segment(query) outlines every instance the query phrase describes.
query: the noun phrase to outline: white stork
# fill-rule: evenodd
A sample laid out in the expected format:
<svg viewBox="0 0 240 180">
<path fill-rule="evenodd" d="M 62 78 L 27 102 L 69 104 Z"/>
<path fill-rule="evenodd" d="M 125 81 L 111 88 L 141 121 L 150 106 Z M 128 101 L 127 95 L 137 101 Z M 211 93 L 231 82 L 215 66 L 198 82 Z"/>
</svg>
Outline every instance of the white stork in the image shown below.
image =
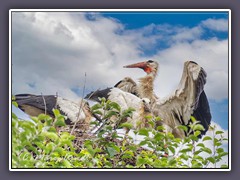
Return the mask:
<svg viewBox="0 0 240 180">
<path fill-rule="evenodd" d="M 191 116 L 195 117 L 205 129 L 205 130 L 201 132 L 201 135 L 205 134 L 208 129 L 209 125 L 211 121 L 211 115 L 208 100 L 204 91 L 204 86 L 206 82 L 206 73 L 203 68 L 196 63 L 192 61 L 185 61 L 184 66 L 182 77 L 178 87 L 171 95 L 167 97 L 162 100 L 157 98 L 153 91 L 153 81 L 156 75 L 157 69 L 151 77 L 151 81 L 141 81 L 142 77 L 140 80 L 140 86 L 136 85 L 130 86 L 131 85 L 121 87 L 119 88 L 124 90 L 128 87 L 132 87 L 128 89 L 136 89 L 135 93 L 138 95 L 132 99 L 128 99 L 128 93 L 120 90 L 117 91 L 116 88 L 108 88 L 103 90 L 99 90 L 88 94 L 85 98 L 97 101 L 99 97 L 104 97 L 112 101 L 114 101 L 120 104 L 120 106 L 133 107 L 137 105 L 141 100 L 141 96 L 146 95 L 144 98 L 149 98 L 150 101 L 152 97 L 156 97 L 156 102 L 151 105 L 151 113 L 156 116 L 159 116 L 162 120 L 159 125 L 165 125 L 166 131 L 170 131 L 177 137 L 183 138 L 186 134 L 183 130 L 176 128 L 180 125 L 188 125 L 190 122 Z M 133 64 L 125 67 L 139 67 L 139 65 Z M 144 69 L 142 65 L 142 67 L 148 76 L 149 72 L 148 68 Z M 116 86 L 117 88 L 122 82 L 120 81 Z M 140 113 L 136 117 L 143 113 L 136 111 L 136 113 Z M 146 104 L 143 104 L 142 107 L 146 106 Z M 132 81 L 130 78 L 130 82 Z M 149 92 L 147 91 L 149 88 Z"/>
<path fill-rule="evenodd" d="M 27 114 L 31 116 L 37 116 L 42 113 L 54 117 L 54 115 L 52 110 L 57 108 L 60 112 L 60 113 L 66 116 L 66 121 L 65 119 L 66 124 L 73 124 L 78 121 L 81 121 L 85 123 L 85 124 L 89 124 L 92 116 L 90 110 L 89 105 L 85 100 L 81 99 L 79 103 L 74 102 L 55 95 L 44 95 L 22 94 L 18 94 L 16 95 L 15 96 L 15 100 L 18 104 L 18 107 Z"/>
</svg>

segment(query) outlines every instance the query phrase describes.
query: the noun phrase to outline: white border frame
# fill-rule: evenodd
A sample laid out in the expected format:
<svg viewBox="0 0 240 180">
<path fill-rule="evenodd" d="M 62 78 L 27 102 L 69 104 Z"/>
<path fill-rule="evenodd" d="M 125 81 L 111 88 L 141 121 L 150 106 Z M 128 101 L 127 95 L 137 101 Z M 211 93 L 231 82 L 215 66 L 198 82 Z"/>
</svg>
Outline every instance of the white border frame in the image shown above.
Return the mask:
<svg viewBox="0 0 240 180">
<path fill-rule="evenodd" d="M 231 171 L 231 9 L 10 9 L 9 12 L 9 171 Z M 39 11 L 46 12 L 60 12 L 64 11 L 73 12 L 128 12 L 170 12 L 213 12 L 225 11 L 228 12 L 229 17 L 228 19 L 229 23 L 228 50 L 228 79 L 229 103 L 228 107 L 229 119 L 228 118 L 229 124 L 229 137 L 228 142 L 229 152 L 228 156 L 229 168 L 227 169 L 60 169 L 62 168 L 56 169 L 12 169 L 11 164 L 12 166 L 11 159 L 11 150 L 12 150 L 11 146 L 12 142 L 11 137 L 11 123 L 12 103 L 11 104 L 12 88 L 12 60 L 11 53 L 12 55 L 11 43 L 12 29 L 11 24 L 12 16 L 12 12 L 30 12 L 28 11 L 37 12 L 41 12 Z"/>
</svg>

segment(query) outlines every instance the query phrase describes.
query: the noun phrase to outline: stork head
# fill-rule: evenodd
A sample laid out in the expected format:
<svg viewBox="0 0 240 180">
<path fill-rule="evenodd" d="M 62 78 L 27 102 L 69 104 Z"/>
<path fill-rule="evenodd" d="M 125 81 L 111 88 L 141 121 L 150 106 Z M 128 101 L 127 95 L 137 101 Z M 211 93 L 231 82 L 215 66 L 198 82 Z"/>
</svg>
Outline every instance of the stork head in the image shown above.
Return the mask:
<svg viewBox="0 0 240 180">
<path fill-rule="evenodd" d="M 146 61 L 137 63 L 124 66 L 124 68 L 140 68 L 144 70 L 147 74 L 149 74 L 153 72 L 157 72 L 158 68 L 158 62 L 151 60 Z"/>
</svg>

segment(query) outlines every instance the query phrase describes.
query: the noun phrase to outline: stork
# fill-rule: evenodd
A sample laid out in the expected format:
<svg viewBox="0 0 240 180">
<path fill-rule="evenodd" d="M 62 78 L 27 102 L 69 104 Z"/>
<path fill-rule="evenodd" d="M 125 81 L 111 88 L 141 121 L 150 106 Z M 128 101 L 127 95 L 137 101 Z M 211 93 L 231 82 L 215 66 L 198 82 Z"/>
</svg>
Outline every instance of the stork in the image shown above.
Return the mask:
<svg viewBox="0 0 240 180">
<path fill-rule="evenodd" d="M 150 100 L 155 102 L 151 104 L 150 113 L 155 116 L 159 116 L 163 121 L 157 121 L 158 125 L 163 125 L 166 129 L 167 132 L 171 131 L 175 137 L 179 137 L 182 138 L 186 136 L 186 133 L 182 130 L 177 127 L 180 125 L 189 125 L 191 116 L 194 116 L 204 128 L 205 130 L 201 132 L 200 136 L 205 134 L 208 129 L 211 122 L 211 115 L 208 100 L 206 95 L 204 91 L 204 86 L 206 82 L 206 77 L 207 75 L 203 68 L 195 62 L 191 61 L 185 61 L 181 80 L 177 89 L 173 93 L 167 97 L 163 99 L 159 99 L 153 92 L 153 81 L 157 73 L 157 67 L 154 72 L 150 70 L 149 66 L 145 65 L 148 63 L 152 63 L 155 61 L 150 61 L 129 65 L 124 67 L 131 68 L 139 67 L 143 69 L 147 74 L 147 76 L 140 79 L 140 83 L 138 86 L 131 78 L 127 79 L 126 78 L 115 85 L 115 88 L 108 88 L 103 90 L 99 90 L 89 94 L 84 98 L 86 98 L 98 101 L 98 97 L 104 97 L 110 100 L 113 100 L 122 106 L 124 102 L 126 105 L 128 101 L 132 103 L 128 105 L 133 107 L 135 103 L 139 103 L 139 99 L 144 98 L 148 98 Z M 127 93 L 124 94 L 123 91 L 127 91 L 132 93 L 136 95 L 134 99 L 138 99 L 137 101 L 128 100 Z M 122 92 L 115 89 L 118 87 L 123 90 Z M 122 98 L 119 98 L 119 93 L 121 94 Z"/>
<path fill-rule="evenodd" d="M 163 99 L 159 99 L 152 108 L 152 112 L 155 116 L 159 116 L 163 121 L 159 121 L 160 124 L 165 126 L 168 130 L 172 132 L 174 136 L 182 138 L 186 136 L 185 132 L 177 127 L 180 125 L 189 125 L 191 116 L 195 117 L 198 122 L 204 127 L 204 131 L 201 131 L 200 137 L 206 133 L 208 129 L 211 122 L 211 114 L 209 105 L 207 97 L 204 91 L 204 86 L 206 83 L 206 79 L 207 75 L 204 69 L 195 62 L 191 61 L 185 61 L 182 76 L 179 84 L 176 90 L 171 94 Z"/>
<path fill-rule="evenodd" d="M 52 116 L 50 117 L 54 117 L 53 111 L 51 110 L 55 109 L 59 109 L 60 113 L 66 116 L 66 121 L 65 119 L 66 124 L 70 125 L 75 123 L 78 121 L 85 122 L 83 123 L 87 126 L 85 127 L 89 126 L 92 116 L 90 110 L 89 105 L 85 100 L 81 99 L 79 103 L 74 102 L 55 95 L 43 95 L 23 94 L 19 94 L 15 95 L 15 100 L 18 104 L 18 107 L 27 114 L 31 116 L 37 116 L 42 113 L 45 114 Z"/>
</svg>

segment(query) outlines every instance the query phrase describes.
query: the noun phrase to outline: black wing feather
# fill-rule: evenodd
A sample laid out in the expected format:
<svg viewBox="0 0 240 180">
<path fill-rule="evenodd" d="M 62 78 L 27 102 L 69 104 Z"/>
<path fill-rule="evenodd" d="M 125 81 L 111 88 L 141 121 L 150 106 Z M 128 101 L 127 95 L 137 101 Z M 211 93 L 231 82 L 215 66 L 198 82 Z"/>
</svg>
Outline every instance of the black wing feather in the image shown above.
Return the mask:
<svg viewBox="0 0 240 180">
<path fill-rule="evenodd" d="M 211 123 L 211 118 L 212 118 L 209 105 L 207 97 L 204 91 L 201 94 L 199 99 L 197 108 L 194 110 L 193 115 L 196 119 L 196 120 L 200 121 L 200 124 L 203 125 L 203 126 L 205 130 L 203 131 L 201 131 L 201 135 L 207 134 L 205 133 L 208 131 L 210 123 Z"/>
<path fill-rule="evenodd" d="M 84 99 L 88 99 L 93 101 L 100 102 L 99 98 L 104 98 L 108 99 L 109 95 L 109 91 L 110 92 L 112 88 L 108 88 L 101 90 L 93 91 L 85 96 Z"/>
<path fill-rule="evenodd" d="M 25 105 L 31 106 L 35 108 L 37 108 L 43 111 L 47 110 L 46 111 L 48 114 L 53 115 L 53 111 L 52 113 L 53 108 L 56 108 L 56 101 L 57 96 L 51 95 L 41 95 L 23 94 L 17 94 L 16 96 L 15 94 L 16 102 L 17 102 L 20 109 L 24 111 L 25 110 L 21 107 Z"/>
</svg>

